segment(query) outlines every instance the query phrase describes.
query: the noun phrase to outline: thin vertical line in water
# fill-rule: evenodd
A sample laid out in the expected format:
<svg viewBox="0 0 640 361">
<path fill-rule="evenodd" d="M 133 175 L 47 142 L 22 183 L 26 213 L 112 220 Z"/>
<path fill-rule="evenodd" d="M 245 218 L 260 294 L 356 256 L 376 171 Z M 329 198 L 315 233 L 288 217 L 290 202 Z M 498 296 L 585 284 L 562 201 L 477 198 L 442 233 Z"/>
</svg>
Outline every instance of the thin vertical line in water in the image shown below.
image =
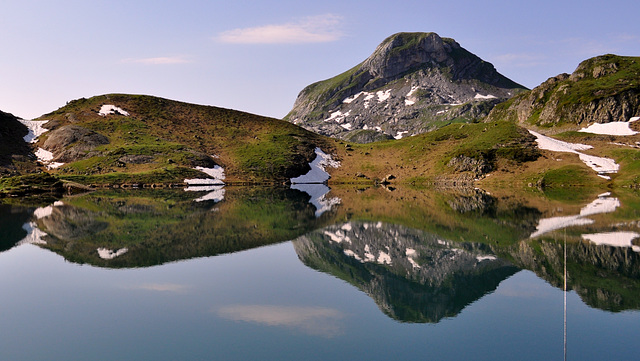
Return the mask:
<svg viewBox="0 0 640 361">
<path fill-rule="evenodd" d="M 564 292 L 563 290 L 564 296 L 564 360 L 567 361 L 567 253 L 566 232 L 566 228 L 564 231 Z"/>
</svg>

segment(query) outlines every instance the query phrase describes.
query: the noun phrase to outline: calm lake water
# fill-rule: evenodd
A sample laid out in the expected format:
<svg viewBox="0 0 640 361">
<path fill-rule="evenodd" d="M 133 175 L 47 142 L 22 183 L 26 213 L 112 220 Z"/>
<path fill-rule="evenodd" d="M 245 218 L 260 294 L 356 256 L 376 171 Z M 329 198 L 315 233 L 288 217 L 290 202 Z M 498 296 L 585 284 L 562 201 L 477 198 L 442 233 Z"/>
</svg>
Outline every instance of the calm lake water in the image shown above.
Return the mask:
<svg viewBox="0 0 640 361">
<path fill-rule="evenodd" d="M 414 359 L 455 360 L 638 360 L 640 327 L 640 200 L 635 193 L 588 195 L 568 203 L 534 193 L 526 196 L 488 194 L 478 190 L 437 191 L 400 189 L 326 189 L 321 184 L 308 189 L 300 189 L 216 187 L 175 191 L 164 190 L 104 191 L 61 199 L 51 204 L 13 204 L 0 206 L 0 360 L 361 360 Z"/>
</svg>

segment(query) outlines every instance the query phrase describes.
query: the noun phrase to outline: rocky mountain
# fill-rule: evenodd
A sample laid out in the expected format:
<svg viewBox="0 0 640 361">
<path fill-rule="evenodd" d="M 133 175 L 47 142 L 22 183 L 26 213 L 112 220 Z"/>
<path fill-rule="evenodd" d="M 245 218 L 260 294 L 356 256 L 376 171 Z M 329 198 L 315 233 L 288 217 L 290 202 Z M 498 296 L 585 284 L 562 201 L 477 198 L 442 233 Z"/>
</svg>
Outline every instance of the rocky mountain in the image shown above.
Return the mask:
<svg viewBox="0 0 640 361">
<path fill-rule="evenodd" d="M 452 122 L 467 122 L 486 116 L 494 105 L 523 91 L 524 87 L 499 74 L 493 66 L 461 47 L 455 40 L 441 37 L 434 33 L 398 33 L 384 40 L 369 58 L 353 68 L 335 77 L 309 85 L 299 93 L 292 110 L 284 119 L 318 133 L 362 143 L 383 139 L 400 138 L 430 131 Z"/>
<path fill-rule="evenodd" d="M 505 119 L 532 126 L 568 130 L 574 130 L 592 123 L 606 123 L 616 121 L 627 121 L 633 117 L 640 116 L 640 57 L 626 57 L 609 54 L 592 58 L 582 62 L 571 75 L 564 73 L 551 78 L 532 90 L 521 94 L 494 108 L 488 116 L 487 121 Z"/>
<path fill-rule="evenodd" d="M 500 282 L 519 270 L 509 263 L 494 256 L 486 245 L 471 243 L 457 243 L 445 240 L 435 235 L 399 225 L 377 222 L 350 222 L 329 226 L 309 233 L 292 242 L 301 261 L 311 268 L 334 275 L 354 285 L 373 298 L 383 312 L 392 318 L 405 322 L 439 322 L 442 318 L 456 316 L 464 307 L 496 289 Z"/>
</svg>

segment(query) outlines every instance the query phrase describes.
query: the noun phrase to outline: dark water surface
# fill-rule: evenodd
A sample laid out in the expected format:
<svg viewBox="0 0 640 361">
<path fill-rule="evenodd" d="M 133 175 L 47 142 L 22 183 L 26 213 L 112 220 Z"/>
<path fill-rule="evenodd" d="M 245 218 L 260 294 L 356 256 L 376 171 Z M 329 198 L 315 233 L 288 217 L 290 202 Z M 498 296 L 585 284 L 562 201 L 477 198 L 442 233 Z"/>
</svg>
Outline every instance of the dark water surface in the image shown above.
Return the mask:
<svg viewBox="0 0 640 361">
<path fill-rule="evenodd" d="M 579 204 L 565 204 L 540 198 L 523 199 L 513 196 L 495 196 L 476 190 L 441 193 L 431 191 L 339 190 L 311 197 L 295 189 L 226 188 L 194 192 L 173 191 L 99 192 L 64 199 L 51 205 L 2 205 L 0 209 L 0 360 L 260 360 L 417 359 L 450 360 L 561 360 L 566 355 L 569 360 L 639 360 L 637 341 L 640 331 L 640 264 L 638 200 L 634 194 L 603 194 Z M 564 276 L 567 271 L 566 334 Z"/>
</svg>

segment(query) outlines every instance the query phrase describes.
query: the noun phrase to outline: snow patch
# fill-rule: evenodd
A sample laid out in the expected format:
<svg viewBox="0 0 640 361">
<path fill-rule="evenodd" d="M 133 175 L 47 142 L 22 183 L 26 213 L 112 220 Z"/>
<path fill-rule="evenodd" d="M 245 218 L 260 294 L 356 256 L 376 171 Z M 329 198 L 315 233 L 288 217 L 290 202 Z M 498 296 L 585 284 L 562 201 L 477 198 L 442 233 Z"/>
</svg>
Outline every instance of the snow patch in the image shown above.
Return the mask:
<svg viewBox="0 0 640 361">
<path fill-rule="evenodd" d="M 30 222 L 23 224 L 22 229 L 27 232 L 27 236 L 21 240 L 16 244 L 19 246 L 25 244 L 46 244 L 46 241 L 43 240 L 43 236 L 44 238 L 48 234 L 40 230 L 37 226 L 35 222 Z"/>
<path fill-rule="evenodd" d="M 403 138 L 408 132 L 409 131 L 398 131 L 396 135 L 393 137 L 398 140 Z"/>
<path fill-rule="evenodd" d="M 207 168 L 198 166 L 192 169 L 200 171 L 210 176 L 212 178 L 204 178 L 184 179 L 183 183 L 190 185 L 224 185 L 225 173 L 224 168 L 218 165 L 215 165 L 214 168 Z"/>
<path fill-rule="evenodd" d="M 341 203 L 341 199 L 338 197 L 327 197 L 327 195 L 330 190 L 325 184 L 303 183 L 299 184 L 293 184 L 291 187 L 292 189 L 296 189 L 306 193 L 311 197 L 309 201 L 316 209 L 315 214 L 316 218 L 323 214 L 325 212 L 331 210 L 335 206 Z"/>
<path fill-rule="evenodd" d="M 129 116 L 130 114 L 122 109 L 114 105 L 102 105 L 100 110 L 98 114 L 101 116 L 106 116 L 111 114 L 115 114 L 120 115 Z"/>
<path fill-rule="evenodd" d="M 638 134 L 638 132 L 634 131 L 630 128 L 630 122 L 611 122 L 607 123 L 595 123 L 585 128 L 580 129 L 579 132 L 584 132 L 589 133 L 606 135 L 625 136 Z"/>
<path fill-rule="evenodd" d="M 497 260 L 497 257 L 492 255 L 480 255 L 475 257 L 478 262 L 481 262 L 487 260 L 494 261 L 492 260 Z"/>
<path fill-rule="evenodd" d="M 332 112 L 329 118 L 323 120 L 326 122 L 332 121 L 333 120 L 339 123 L 345 120 L 350 114 L 351 110 L 347 111 L 346 113 L 342 113 L 342 112 L 338 110 L 339 111 Z"/>
<path fill-rule="evenodd" d="M 343 251 L 345 255 L 349 256 L 357 260 L 362 263 L 364 263 L 364 260 L 353 251 L 347 249 Z"/>
<path fill-rule="evenodd" d="M 615 247 L 631 247 L 633 251 L 640 253 L 640 246 L 633 245 L 632 242 L 634 239 L 640 237 L 640 234 L 633 232 L 626 232 L 623 231 L 619 232 L 609 232 L 593 234 L 583 234 L 582 238 L 591 242 L 597 245 L 605 245 Z"/>
<path fill-rule="evenodd" d="M 479 100 L 493 99 L 498 98 L 495 96 L 490 94 L 486 95 L 481 95 L 483 94 L 476 93 L 476 96 L 475 94 L 474 99 Z"/>
<path fill-rule="evenodd" d="M 103 259 L 110 260 L 122 255 L 128 252 L 128 248 L 122 248 L 116 251 L 111 250 L 104 248 L 98 248 L 97 250 L 99 257 Z"/>
<path fill-rule="evenodd" d="M 581 150 L 585 150 L 593 148 L 592 146 L 583 144 L 577 144 L 565 142 L 548 137 L 534 131 L 530 130 L 528 131 L 536 137 L 536 142 L 538 143 L 538 147 L 541 149 L 559 152 L 566 152 L 576 154 L 578 154 L 581 161 L 582 161 L 588 166 L 600 174 L 615 173 L 619 170 L 619 165 L 613 160 L 609 158 L 600 157 L 589 155 L 579 152 Z"/>
<path fill-rule="evenodd" d="M 42 148 L 38 148 L 34 153 L 39 161 L 44 164 L 47 169 L 55 169 L 65 164 L 63 163 L 57 162 L 53 162 L 54 157 L 53 153 Z"/>
<path fill-rule="evenodd" d="M 414 93 L 416 91 L 421 87 L 417 86 L 412 86 L 412 87 L 408 93 L 407 92 L 406 97 L 411 97 Z"/>
<path fill-rule="evenodd" d="M 351 123 L 347 123 L 345 124 L 341 124 L 340 126 L 347 130 L 351 130 L 352 129 L 352 125 Z"/>
<path fill-rule="evenodd" d="M 351 239 L 342 232 L 342 231 L 338 230 L 336 233 L 328 231 L 325 230 L 324 233 L 325 235 L 329 236 L 331 242 L 340 243 L 344 242 L 347 243 L 351 243 Z"/>
<path fill-rule="evenodd" d="M 47 129 L 42 126 L 49 121 L 47 120 L 37 121 L 31 120 L 27 120 L 19 119 L 17 120 L 28 128 L 28 134 L 23 137 L 23 140 L 28 143 L 35 143 L 40 135 L 48 131 Z"/>
<path fill-rule="evenodd" d="M 202 192 L 208 192 L 207 194 L 194 200 L 196 202 L 211 201 L 218 202 L 223 201 L 226 190 L 224 189 L 224 185 L 214 185 L 212 186 L 191 186 L 184 189 L 185 191 Z"/>
<path fill-rule="evenodd" d="M 369 94 L 366 92 L 362 91 L 350 97 L 344 99 L 343 102 L 344 103 L 349 104 L 356 100 L 359 97 L 364 94 Z"/>
<path fill-rule="evenodd" d="M 405 106 L 410 106 L 415 104 L 415 101 L 410 100 L 406 99 L 404 100 Z"/>
<path fill-rule="evenodd" d="M 392 261 L 390 255 L 382 251 L 380 251 L 377 259 L 377 263 L 382 264 L 386 264 L 391 265 L 392 263 Z"/>
<path fill-rule="evenodd" d="M 539 220 L 538 225 L 535 232 L 530 235 L 530 239 L 552 231 L 573 226 L 588 225 L 594 223 L 594 221 L 588 218 L 583 218 L 591 215 L 614 212 L 620 205 L 619 199 L 613 197 L 609 197 L 610 193 L 604 193 L 595 200 L 583 207 L 578 215 L 546 218 Z"/>
<path fill-rule="evenodd" d="M 378 103 L 381 103 L 386 101 L 390 98 L 391 94 L 391 90 L 389 89 L 385 91 L 380 91 L 376 92 L 376 94 L 378 98 Z"/>
<path fill-rule="evenodd" d="M 51 215 L 54 207 L 62 206 L 65 204 L 61 201 L 56 201 L 51 205 L 44 207 L 40 207 L 34 210 L 34 216 L 38 219 L 40 219 Z"/>
</svg>

